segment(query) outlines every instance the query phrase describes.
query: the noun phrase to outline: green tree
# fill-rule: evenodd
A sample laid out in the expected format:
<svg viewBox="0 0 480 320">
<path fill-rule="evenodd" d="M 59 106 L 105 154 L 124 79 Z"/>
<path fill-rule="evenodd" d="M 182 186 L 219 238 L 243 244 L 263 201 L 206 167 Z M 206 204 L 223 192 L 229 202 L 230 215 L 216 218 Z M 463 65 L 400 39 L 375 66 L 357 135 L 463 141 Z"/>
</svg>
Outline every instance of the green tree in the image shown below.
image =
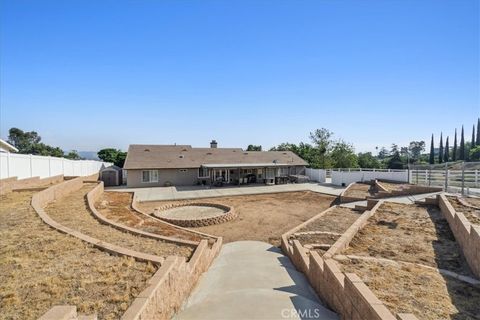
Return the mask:
<svg viewBox="0 0 480 320">
<path fill-rule="evenodd" d="M 262 151 L 262 146 L 260 145 L 250 145 L 252 144 L 248 145 L 246 152 L 247 151 Z"/>
<path fill-rule="evenodd" d="M 378 154 L 378 158 L 382 160 L 387 158 L 389 155 L 389 154 L 388 150 L 384 147 L 382 147 L 379 152 Z"/>
<path fill-rule="evenodd" d="M 475 125 L 473 125 L 472 136 L 471 141 L 471 145 L 473 148 L 476 144 L 475 139 Z"/>
<path fill-rule="evenodd" d="M 480 118 L 478 118 L 477 123 L 477 129 L 476 140 L 476 144 L 477 146 L 480 145 Z"/>
<path fill-rule="evenodd" d="M 464 130 L 463 126 L 462 124 L 461 136 L 460 140 L 459 155 L 459 160 L 465 160 L 465 147 Z"/>
<path fill-rule="evenodd" d="M 431 142 L 430 151 L 429 162 L 430 164 L 434 164 L 435 161 L 434 156 L 434 137 L 432 133 Z"/>
<path fill-rule="evenodd" d="M 423 141 L 411 141 L 408 148 L 412 156 L 412 158 L 413 162 L 417 162 L 419 160 L 422 153 L 425 149 L 425 142 Z"/>
<path fill-rule="evenodd" d="M 331 156 L 333 167 L 336 168 L 354 168 L 358 167 L 358 160 L 357 156 L 354 151 L 353 145 L 347 143 L 342 140 L 335 143 L 331 151 L 330 158 Z"/>
<path fill-rule="evenodd" d="M 444 152 L 443 145 L 443 133 L 441 132 L 440 140 L 439 151 L 438 157 L 439 163 L 442 163 L 443 161 Z"/>
<path fill-rule="evenodd" d="M 72 150 L 67 154 L 66 153 L 65 158 L 73 160 L 80 160 L 82 159 L 76 150 Z"/>
<path fill-rule="evenodd" d="M 118 149 L 110 148 L 99 150 L 97 154 L 100 159 L 106 162 L 110 162 L 120 167 L 123 167 L 126 157 L 127 153 L 122 151 Z"/>
<path fill-rule="evenodd" d="M 470 157 L 471 161 L 480 161 L 480 145 L 478 145 L 473 148 L 470 149 Z"/>
<path fill-rule="evenodd" d="M 26 154 L 30 153 L 34 154 L 32 150 L 33 150 L 35 145 L 40 143 L 41 138 L 36 131 L 25 132 L 18 128 L 12 127 L 9 131 L 8 142 L 19 150 L 19 153 Z"/>
<path fill-rule="evenodd" d="M 371 152 L 367 152 L 365 153 L 359 153 L 358 156 L 358 164 L 360 168 L 379 168 L 381 167 L 380 163 L 377 158 L 373 156 Z"/>
<path fill-rule="evenodd" d="M 316 148 L 318 152 L 318 156 L 321 168 L 326 168 L 328 165 L 328 154 L 331 149 L 332 142 L 331 138 L 333 134 L 332 132 L 325 128 L 322 128 L 310 133 L 310 138 Z"/>
<path fill-rule="evenodd" d="M 449 160 L 449 137 L 447 136 L 445 145 L 444 158 L 444 162 L 448 162 Z"/>
<path fill-rule="evenodd" d="M 458 153 L 457 138 L 457 129 L 455 129 L 454 139 L 454 143 L 452 153 L 452 161 L 456 161 L 458 157 L 457 158 Z"/>
<path fill-rule="evenodd" d="M 403 162 L 399 152 L 397 148 L 389 159 L 387 163 L 387 167 L 390 169 L 403 169 Z"/>
</svg>

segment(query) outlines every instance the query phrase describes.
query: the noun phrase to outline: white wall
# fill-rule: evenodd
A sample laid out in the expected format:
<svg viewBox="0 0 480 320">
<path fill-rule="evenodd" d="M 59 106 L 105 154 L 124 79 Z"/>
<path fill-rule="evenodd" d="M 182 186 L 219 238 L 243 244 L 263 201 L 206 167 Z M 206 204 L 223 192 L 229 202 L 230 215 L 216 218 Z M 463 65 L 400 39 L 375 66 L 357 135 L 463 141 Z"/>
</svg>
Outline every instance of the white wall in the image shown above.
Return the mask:
<svg viewBox="0 0 480 320">
<path fill-rule="evenodd" d="M 380 179 L 389 180 L 401 182 L 408 182 L 408 170 L 403 170 L 401 171 L 394 171 L 390 172 L 386 171 L 354 171 L 350 172 L 346 171 L 332 171 L 332 184 L 336 185 L 340 185 L 345 184 L 346 186 L 351 183 L 354 182 L 371 181 L 369 180 Z"/>
<path fill-rule="evenodd" d="M 0 179 L 17 176 L 20 179 L 38 176 L 44 178 L 62 174 L 66 176 L 86 176 L 98 172 L 101 168 L 110 166 L 113 164 L 104 162 L 91 160 L 71 160 L 63 158 L 29 155 L 10 153 L 0 153 Z"/>
<path fill-rule="evenodd" d="M 322 169 L 316 169 L 306 168 L 305 175 L 307 175 L 311 181 L 315 181 L 317 182 L 324 183 L 326 180 L 326 170 Z"/>
</svg>

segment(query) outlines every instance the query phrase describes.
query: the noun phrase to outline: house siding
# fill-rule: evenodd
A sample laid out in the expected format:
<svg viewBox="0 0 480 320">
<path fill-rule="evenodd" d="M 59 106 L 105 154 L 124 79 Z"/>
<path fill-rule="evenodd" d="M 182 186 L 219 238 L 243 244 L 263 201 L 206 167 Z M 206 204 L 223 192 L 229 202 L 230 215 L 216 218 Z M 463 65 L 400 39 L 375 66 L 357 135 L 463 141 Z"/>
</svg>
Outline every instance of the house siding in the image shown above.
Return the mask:
<svg viewBox="0 0 480 320">
<path fill-rule="evenodd" d="M 134 169 L 127 170 L 128 174 L 127 183 L 127 187 L 133 188 L 144 187 L 163 187 L 168 182 L 175 186 L 190 186 L 195 184 L 197 180 L 198 174 L 198 168 L 187 168 L 183 169 L 158 169 L 158 175 L 159 181 L 151 183 L 142 183 L 142 170 L 132 170 Z M 186 172 L 182 172 L 179 170 L 187 170 Z"/>
</svg>

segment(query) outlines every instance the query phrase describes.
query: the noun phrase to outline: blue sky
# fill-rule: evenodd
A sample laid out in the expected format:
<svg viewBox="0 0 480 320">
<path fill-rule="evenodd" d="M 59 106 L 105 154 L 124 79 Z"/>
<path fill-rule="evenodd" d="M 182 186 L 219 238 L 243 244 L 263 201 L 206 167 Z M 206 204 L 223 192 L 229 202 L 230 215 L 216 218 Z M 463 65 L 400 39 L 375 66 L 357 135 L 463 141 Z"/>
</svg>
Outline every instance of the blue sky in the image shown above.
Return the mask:
<svg viewBox="0 0 480 320">
<path fill-rule="evenodd" d="M 358 151 L 374 150 L 376 146 L 404 145 L 413 140 L 429 140 L 431 133 L 452 135 L 454 128 L 466 124 L 466 137 L 480 113 L 480 51 L 479 0 L 429 1 L 425 0 L 233 1 L 107 1 L 45 1 L 1 0 L 0 21 L 0 104 L 0 135 L 5 139 L 11 126 L 39 132 L 45 142 L 65 149 L 92 150 L 110 146 L 126 149 L 130 143 L 179 143 L 205 147 L 213 137 L 224 147 L 258 144 L 268 147 L 284 142 L 307 141 L 309 131 L 322 127 L 332 130 L 336 137 L 353 143 Z"/>
</svg>

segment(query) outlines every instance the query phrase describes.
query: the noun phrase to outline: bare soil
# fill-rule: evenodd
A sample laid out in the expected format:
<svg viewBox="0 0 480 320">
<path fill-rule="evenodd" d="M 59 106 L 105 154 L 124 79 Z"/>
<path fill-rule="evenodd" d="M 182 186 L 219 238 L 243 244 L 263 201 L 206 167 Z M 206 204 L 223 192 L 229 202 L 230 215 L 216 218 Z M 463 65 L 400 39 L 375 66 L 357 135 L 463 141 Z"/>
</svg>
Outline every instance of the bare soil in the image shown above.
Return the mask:
<svg viewBox="0 0 480 320">
<path fill-rule="evenodd" d="M 146 287 L 146 281 L 156 272 L 156 267 L 150 264 L 138 262 L 130 258 L 113 256 L 96 249 L 80 240 L 60 233 L 47 226 L 38 216 L 30 204 L 33 191 L 11 192 L 0 198 L 0 232 L 1 236 L 0 255 L 0 319 L 36 319 L 55 305 L 77 305 L 79 313 L 86 314 L 98 313 L 99 319 L 118 319 L 142 290 Z"/>
<path fill-rule="evenodd" d="M 165 242 L 154 239 L 138 236 L 122 231 L 101 223 L 95 219 L 90 211 L 86 202 L 86 195 L 97 183 L 85 183 L 81 189 L 51 203 L 44 209 L 50 217 L 61 224 L 103 241 L 136 251 L 159 256 L 175 255 L 180 256 L 190 257 L 194 249 L 189 246 Z"/>
<path fill-rule="evenodd" d="M 356 183 L 352 185 L 346 190 L 346 191 L 344 195 L 349 197 L 353 197 L 361 199 L 366 199 L 368 195 L 369 196 L 373 196 L 374 194 L 372 190 L 372 186 L 370 184 L 362 183 Z"/>
<path fill-rule="evenodd" d="M 316 231 L 322 231 L 335 232 L 341 234 L 343 233 L 360 217 L 361 213 L 352 209 L 348 208 L 340 207 L 336 207 L 318 219 L 315 220 L 299 230 L 297 232 Z"/>
<path fill-rule="evenodd" d="M 132 199 L 132 193 L 109 192 L 105 192 L 98 202 L 96 204 L 96 208 L 107 218 L 115 222 L 119 223 L 145 231 L 179 239 L 195 241 L 199 241 L 203 238 L 200 235 L 174 227 L 159 220 L 137 212 L 131 207 Z"/>
<path fill-rule="evenodd" d="M 409 184 L 401 183 L 394 183 L 390 182 L 380 181 L 381 185 L 385 187 L 389 192 L 396 191 L 401 191 L 409 188 L 410 185 Z"/>
<path fill-rule="evenodd" d="M 384 203 L 363 229 L 359 231 L 343 254 L 389 259 L 394 261 L 414 263 L 447 270 L 472 277 L 471 271 L 463 257 L 446 220 L 442 216 L 438 206 L 423 206 L 389 203 Z M 379 298 L 394 312 L 411 312 L 421 319 L 478 319 L 480 315 L 480 289 L 450 277 L 442 276 L 438 272 L 419 266 L 398 266 L 369 261 L 341 261 L 344 271 L 357 273 Z"/>
<path fill-rule="evenodd" d="M 480 208 L 480 198 L 468 197 L 463 198 L 467 201 L 467 203 L 478 208 Z"/>
<path fill-rule="evenodd" d="M 453 319 L 457 320 L 480 319 L 480 289 L 450 277 L 445 277 L 435 271 L 412 265 L 403 265 L 397 266 L 390 264 L 383 264 L 373 261 L 346 260 L 341 262 L 341 266 L 344 272 L 349 272 L 357 274 L 380 300 L 394 313 L 413 313 L 419 319 Z"/>
<path fill-rule="evenodd" d="M 462 212 L 469 222 L 476 225 L 480 225 L 480 210 L 465 206 L 455 197 L 453 197 L 449 196 L 448 199 L 450 203 L 451 203 L 455 210 L 455 211 Z M 471 200 L 475 198 L 464 198 L 469 204 L 476 203 L 476 200 Z"/>
<path fill-rule="evenodd" d="M 334 196 L 324 195 L 314 192 L 306 191 L 304 192 L 296 192 L 269 194 L 222 197 L 202 199 L 202 202 L 216 203 L 226 205 L 234 208 L 238 214 L 237 218 L 231 221 L 220 224 L 197 228 L 195 230 L 218 236 L 222 236 L 225 242 L 229 242 L 241 240 L 255 240 L 268 242 L 276 246 L 280 246 L 280 238 L 282 234 L 297 225 L 305 221 L 331 206 L 336 199 Z M 178 201 L 162 201 L 160 202 L 144 202 L 139 205 L 147 212 L 152 212 L 156 208 L 167 203 L 176 202 Z"/>
<path fill-rule="evenodd" d="M 350 244 L 350 246 L 344 253 L 349 254 L 375 257 L 422 264 L 429 266 L 448 270 L 467 275 L 471 275 L 467 263 L 462 257 L 461 250 L 456 242 L 447 222 L 443 217 L 438 206 L 420 206 L 385 202 L 377 211 L 374 216 L 370 218 L 367 225 L 359 231 Z"/>
</svg>

